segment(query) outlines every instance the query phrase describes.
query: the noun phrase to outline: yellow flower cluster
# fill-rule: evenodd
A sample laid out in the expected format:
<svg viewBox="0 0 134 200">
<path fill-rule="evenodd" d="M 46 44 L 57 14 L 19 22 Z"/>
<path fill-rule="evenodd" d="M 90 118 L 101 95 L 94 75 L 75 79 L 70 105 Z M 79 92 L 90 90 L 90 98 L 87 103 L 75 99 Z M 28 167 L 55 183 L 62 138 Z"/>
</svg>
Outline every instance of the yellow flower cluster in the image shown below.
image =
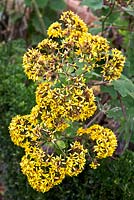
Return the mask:
<svg viewBox="0 0 134 200">
<path fill-rule="evenodd" d="M 122 55 L 121 51 L 120 51 L 116 49 L 112 49 L 111 51 L 112 52 L 107 54 L 106 63 L 103 67 L 103 71 L 102 72 L 104 79 L 108 81 L 112 80 L 116 80 L 116 79 L 120 78 L 121 72 L 122 72 L 125 61 L 125 57 Z"/>
<path fill-rule="evenodd" d="M 116 49 L 111 49 L 106 39 L 100 36 L 94 36 L 89 33 L 86 24 L 76 15 L 72 11 L 67 11 L 62 14 L 60 19 L 61 23 L 56 22 L 51 25 L 48 30 L 48 38 L 40 42 L 35 49 L 30 49 L 24 54 L 23 61 L 24 70 L 28 77 L 28 78 L 38 82 L 38 86 L 36 92 L 36 104 L 32 109 L 30 114 L 22 116 L 18 115 L 12 119 L 9 128 L 12 141 L 17 145 L 25 149 L 25 154 L 22 158 L 20 165 L 23 173 L 26 175 L 31 186 L 39 192 L 46 192 L 56 185 L 61 183 L 65 176 L 76 176 L 83 171 L 86 161 L 86 155 L 89 151 L 84 146 L 88 146 L 84 138 L 81 138 L 83 134 L 87 134 L 94 145 L 93 152 L 96 155 L 90 166 L 95 169 L 99 166 L 97 159 L 101 159 L 113 155 L 117 145 L 117 141 L 115 135 L 110 129 L 95 125 L 85 129 L 79 128 L 82 123 L 90 117 L 93 116 L 97 108 L 92 88 L 88 88 L 86 77 L 91 74 L 89 72 L 97 67 L 101 67 L 104 80 L 110 81 L 119 78 L 123 68 L 125 60 L 121 52 Z M 76 126 L 79 131 L 73 128 Z M 73 137 L 68 138 L 68 135 Z"/>
<path fill-rule="evenodd" d="M 85 129 L 82 128 L 82 127 L 78 129 L 77 134 L 81 136 L 84 134 L 86 134 L 88 135 L 90 140 L 95 141 L 94 147 L 93 150 L 97 155 L 96 154 L 96 158 L 100 159 L 108 157 L 113 155 L 114 151 L 116 150 L 117 144 L 117 140 L 115 134 L 112 132 L 113 131 L 107 128 L 104 128 L 104 127 L 97 124 L 95 124 L 90 127 Z M 99 164 L 96 161 L 96 166 L 94 161 L 90 166 L 94 168 Z"/>
<path fill-rule="evenodd" d="M 88 28 L 86 24 L 76 15 L 72 12 L 70 11 L 66 11 L 68 12 L 63 12 L 63 14 L 62 14 L 60 19 L 63 23 L 64 27 L 65 25 L 65 30 L 68 29 L 66 30 L 68 31 L 64 31 L 68 33 L 73 30 L 75 31 L 79 31 L 83 33 L 84 32 L 88 32 Z"/>
<path fill-rule="evenodd" d="M 79 42 L 78 40 L 77 46 L 78 48 L 76 53 L 79 55 L 86 54 L 85 61 L 87 61 L 87 63 L 91 63 L 91 61 L 100 61 L 106 57 L 106 53 L 107 54 L 110 47 L 107 40 L 104 38 L 100 36 L 96 35 L 94 35 L 94 36 L 89 33 L 83 33 L 81 37 L 79 37 Z M 95 62 L 94 63 L 95 65 Z"/>
<path fill-rule="evenodd" d="M 26 115 L 22 116 L 16 115 L 12 120 L 9 127 L 10 133 L 11 138 L 14 143 L 15 144 L 23 148 L 24 148 L 30 145 L 30 141 L 34 141 L 38 140 L 41 136 L 41 134 L 40 132 L 42 127 L 33 120 L 30 117 L 30 115 Z"/>
<path fill-rule="evenodd" d="M 95 158 L 91 163 L 91 164 L 88 165 L 93 169 L 97 169 L 98 165 L 99 167 L 100 165 Z"/>
<path fill-rule="evenodd" d="M 51 25 L 50 26 L 47 33 L 49 37 L 56 38 L 62 37 L 63 36 L 62 25 L 61 23 L 57 22 L 56 22 Z"/>
<path fill-rule="evenodd" d="M 87 149 L 84 149 L 82 144 L 81 146 L 80 143 L 76 141 L 75 141 L 73 145 L 71 145 L 71 149 L 69 151 L 69 155 L 67 156 L 66 167 L 66 174 L 70 176 L 76 176 L 83 171 L 84 167 L 84 166 L 86 162 L 85 156 L 87 152 Z"/>
<path fill-rule="evenodd" d="M 14 117 L 11 122 L 9 127 L 10 133 L 11 138 L 14 143 L 15 144 L 25 149 L 25 154 L 22 158 L 20 165 L 23 173 L 27 176 L 29 183 L 33 188 L 40 192 L 46 192 L 56 185 L 61 183 L 65 176 L 65 175 L 72 176 L 76 176 L 81 173 L 84 168 L 86 162 L 86 158 L 85 158 L 87 151 L 80 142 L 76 141 L 70 145 L 70 149 L 66 149 L 66 153 L 65 151 L 62 155 L 62 151 L 58 145 L 57 141 L 58 141 L 55 134 L 57 130 L 56 127 L 53 131 L 51 128 L 48 129 L 45 121 L 40 121 L 39 116 L 42 110 L 46 109 L 37 105 L 32 109 L 32 110 L 30 115 L 18 116 Z M 57 147 L 61 152 L 57 154 Z M 53 101 L 53 97 L 49 100 Z M 56 112 L 55 110 L 51 112 Z M 64 131 L 66 128 L 64 126 Z M 56 144 L 56 149 L 55 147 Z"/>
<path fill-rule="evenodd" d="M 20 163 L 23 174 L 25 174 L 27 177 L 30 185 L 35 189 L 40 192 L 46 192 L 50 190 L 55 185 L 60 184 L 65 177 L 65 165 L 64 160 L 60 157 L 62 156 L 56 156 L 45 154 L 42 149 L 41 149 L 37 147 L 29 147 L 31 148 L 26 148 L 26 153 L 22 158 L 21 163 Z"/>
<path fill-rule="evenodd" d="M 75 83 L 70 85 L 64 86 L 61 88 L 57 88 L 51 89 L 51 84 L 47 83 L 49 82 L 44 82 L 39 85 L 36 92 L 36 100 L 37 104 L 40 108 L 41 112 L 40 111 L 41 119 L 45 124 L 47 128 L 55 128 L 55 130 L 60 131 L 64 131 L 64 129 L 68 127 L 68 121 L 77 121 L 82 120 L 82 121 L 88 118 L 93 115 L 96 109 L 96 106 L 94 100 L 93 90 L 88 88 L 87 86 L 78 79 L 75 79 Z"/>
<path fill-rule="evenodd" d="M 65 77 L 77 75 L 78 71 L 81 71 L 81 75 L 83 73 L 89 72 L 99 66 L 102 70 L 101 73 L 104 80 L 109 81 L 119 79 L 125 62 L 125 58 L 119 50 L 115 49 L 111 50 L 107 40 L 99 35 L 94 36 L 88 33 L 88 29 L 85 23 L 76 15 L 72 11 L 67 11 L 62 14 L 60 19 L 61 23 L 56 22 L 51 25 L 48 30 L 48 38 L 39 43 L 35 49 L 31 49 L 26 52 L 23 58 L 23 62 L 24 70 L 28 77 L 34 81 L 41 81 L 42 79 L 53 80 L 59 80 L 59 73 L 65 74 L 67 76 Z"/>
<path fill-rule="evenodd" d="M 84 168 L 84 166 L 86 162 L 85 155 L 87 152 L 87 150 L 83 148 L 83 145 L 76 141 L 71 145 L 71 149 L 68 151 L 72 151 L 71 152 L 66 158 L 62 158 L 62 156 L 54 156 L 52 153 L 51 155 L 47 154 L 43 151 L 43 147 L 42 149 L 36 146 L 32 147 L 32 146 L 25 148 L 25 154 L 22 158 L 20 163 L 22 171 L 27 177 L 30 185 L 35 189 L 40 192 L 46 192 L 56 185 L 60 184 L 65 177 L 65 175 L 73 176 L 77 176 Z"/>
</svg>

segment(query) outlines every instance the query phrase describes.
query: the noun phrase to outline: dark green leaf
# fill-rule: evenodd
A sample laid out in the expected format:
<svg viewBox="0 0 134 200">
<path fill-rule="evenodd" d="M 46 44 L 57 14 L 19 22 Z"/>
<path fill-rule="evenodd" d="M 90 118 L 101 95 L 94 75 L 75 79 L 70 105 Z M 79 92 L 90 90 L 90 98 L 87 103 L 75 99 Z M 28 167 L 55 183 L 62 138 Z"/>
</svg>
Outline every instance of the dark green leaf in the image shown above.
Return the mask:
<svg viewBox="0 0 134 200">
<path fill-rule="evenodd" d="M 101 32 L 102 30 L 102 28 L 100 27 L 96 27 L 98 28 L 90 28 L 90 33 L 94 35 L 95 35 Z"/>
<path fill-rule="evenodd" d="M 126 68 L 127 72 L 127 75 L 128 73 L 129 77 L 134 76 L 134 32 L 132 32 L 131 34 L 130 32 L 129 39 L 128 43 L 129 41 L 127 52 L 127 59 L 129 63 L 129 65 L 127 69 Z"/>
<path fill-rule="evenodd" d="M 39 8 L 43 8 L 43 7 L 47 6 L 49 0 L 36 0 L 37 4 L 39 7 Z"/>
<path fill-rule="evenodd" d="M 49 3 L 49 7 L 52 9 L 57 11 L 58 10 L 62 10 L 66 8 L 66 5 L 64 1 L 62 0 L 51 0 Z"/>
<path fill-rule="evenodd" d="M 36 31 L 40 33 L 42 33 L 42 28 L 40 22 L 39 24 L 39 20 L 37 16 L 35 15 L 33 16 L 31 22 L 32 20 L 32 24 Z M 35 36 L 37 36 L 36 34 Z"/>
<path fill-rule="evenodd" d="M 119 107 L 115 107 L 107 111 L 107 116 L 110 118 L 114 118 L 114 120 L 119 120 L 120 119 L 121 121 L 121 115 L 123 117 L 121 108 Z"/>
<path fill-rule="evenodd" d="M 102 8 L 103 6 L 103 0 L 95 0 L 97 1 L 91 0 L 83 0 L 82 3 L 82 5 L 86 5 L 90 8 L 94 10 L 97 10 Z"/>
<path fill-rule="evenodd" d="M 131 80 L 126 77 L 127 76 L 122 75 L 121 78 L 121 79 L 115 81 L 114 80 L 112 84 L 113 84 L 115 90 L 119 92 L 122 97 L 124 97 L 128 95 L 132 97 L 134 100 L 134 85 Z"/>
<path fill-rule="evenodd" d="M 31 6 L 32 5 L 32 1 L 30 0 L 25 0 L 25 5 L 27 6 Z"/>
</svg>

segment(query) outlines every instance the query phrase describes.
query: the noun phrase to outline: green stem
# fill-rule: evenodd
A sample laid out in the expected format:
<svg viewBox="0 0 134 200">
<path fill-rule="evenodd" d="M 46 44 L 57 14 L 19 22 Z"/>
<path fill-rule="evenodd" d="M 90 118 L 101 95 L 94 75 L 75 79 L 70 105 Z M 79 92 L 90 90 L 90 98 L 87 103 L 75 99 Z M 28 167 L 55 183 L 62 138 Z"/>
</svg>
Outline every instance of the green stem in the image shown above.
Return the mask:
<svg viewBox="0 0 134 200">
<path fill-rule="evenodd" d="M 117 90 L 117 96 L 120 103 L 120 104 L 125 121 L 126 120 L 127 120 L 126 108 L 125 107 L 122 101 L 122 99 L 120 94 Z"/>
<path fill-rule="evenodd" d="M 47 35 L 47 31 L 46 28 L 42 15 L 40 11 L 37 3 L 36 0 L 32 0 L 33 5 L 35 9 L 35 11 L 37 15 L 38 19 L 42 29 L 43 34 L 46 38 Z"/>
<path fill-rule="evenodd" d="M 59 145 L 53 141 L 53 143 L 63 154 L 65 158 L 66 156 L 65 152 L 61 149 Z"/>
<path fill-rule="evenodd" d="M 97 81 L 93 83 L 93 86 L 101 85 L 105 85 L 109 84 L 109 81 Z"/>
<path fill-rule="evenodd" d="M 102 37 L 104 35 L 105 23 L 108 17 L 111 15 L 115 5 L 115 1 L 114 1 L 112 6 L 110 10 L 107 14 L 102 21 Z"/>
<path fill-rule="evenodd" d="M 102 111 L 99 112 L 94 116 L 92 120 L 88 121 L 90 122 L 84 126 L 84 128 L 88 128 L 98 117 L 102 114 Z"/>
</svg>

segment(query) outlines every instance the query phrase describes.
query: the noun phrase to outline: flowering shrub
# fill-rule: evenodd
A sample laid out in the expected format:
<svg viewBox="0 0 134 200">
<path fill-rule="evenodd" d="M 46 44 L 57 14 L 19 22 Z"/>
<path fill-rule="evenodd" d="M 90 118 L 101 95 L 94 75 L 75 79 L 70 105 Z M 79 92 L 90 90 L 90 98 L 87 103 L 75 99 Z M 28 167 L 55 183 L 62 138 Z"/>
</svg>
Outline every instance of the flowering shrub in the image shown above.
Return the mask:
<svg viewBox="0 0 134 200">
<path fill-rule="evenodd" d="M 18 115 L 12 119 L 9 128 L 12 141 L 17 145 L 25 149 L 25 153 L 20 164 L 22 171 L 27 177 L 30 184 L 34 189 L 40 192 L 46 192 L 56 185 L 61 183 L 65 176 L 76 176 L 83 171 L 86 162 L 88 162 L 91 168 L 96 169 L 99 165 L 99 160 L 107 157 L 112 156 L 117 146 L 117 140 L 115 134 L 109 129 L 97 124 L 88 127 L 86 120 L 93 116 L 97 109 L 95 98 L 92 87 L 88 87 L 90 80 L 91 74 L 98 68 L 103 82 L 110 82 L 119 78 L 123 69 L 125 58 L 119 50 L 115 49 L 111 49 L 107 40 L 100 36 L 94 36 L 89 33 L 86 24 L 76 15 L 72 11 L 68 11 L 61 14 L 60 23 L 56 22 L 51 25 L 48 30 L 48 38 L 39 43 L 35 49 L 30 49 L 24 54 L 23 61 L 24 70 L 29 79 L 37 82 L 38 86 L 36 92 L 36 104 L 32 109 L 30 114 L 22 116 Z"/>
</svg>

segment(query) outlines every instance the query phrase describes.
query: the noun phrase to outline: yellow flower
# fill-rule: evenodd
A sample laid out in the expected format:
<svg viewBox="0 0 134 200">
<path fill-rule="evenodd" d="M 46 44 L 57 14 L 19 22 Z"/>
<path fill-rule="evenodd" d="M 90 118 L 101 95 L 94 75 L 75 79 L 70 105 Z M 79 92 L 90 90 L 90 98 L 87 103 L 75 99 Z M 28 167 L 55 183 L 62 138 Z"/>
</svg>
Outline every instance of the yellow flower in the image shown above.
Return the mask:
<svg viewBox="0 0 134 200">
<path fill-rule="evenodd" d="M 88 165 L 92 168 L 95 169 L 97 169 L 98 165 L 99 166 L 101 165 L 95 161 L 92 161 L 92 163 Z"/>
<path fill-rule="evenodd" d="M 54 22 L 56 23 L 51 24 L 49 28 L 48 29 L 47 33 L 49 37 L 56 38 L 62 37 L 62 31 L 61 24 L 58 22 Z"/>
<path fill-rule="evenodd" d="M 93 140 L 91 141 L 96 141 L 96 145 L 94 145 L 94 152 L 96 152 L 96 157 L 100 159 L 108 157 L 113 155 L 114 151 L 116 150 L 117 144 L 117 140 L 115 134 L 112 132 L 113 131 L 107 128 L 104 128 L 104 127 L 97 124 L 95 124 L 90 127 L 85 129 L 81 128 L 78 129 L 77 134 L 80 135 L 86 134 L 89 135 L 89 139 Z"/>
<path fill-rule="evenodd" d="M 86 25 L 83 21 L 83 20 L 79 18 L 79 16 L 75 14 L 71 11 L 65 11 L 67 12 L 63 12 L 61 16 L 60 20 L 64 22 L 66 27 L 70 29 L 74 29 L 82 32 L 88 32 L 88 29 Z"/>
<path fill-rule="evenodd" d="M 87 129 L 85 129 L 82 127 L 81 127 L 77 130 L 77 134 L 80 136 L 82 136 L 82 135 L 87 133 Z"/>
<path fill-rule="evenodd" d="M 42 65 L 39 64 L 38 61 L 41 55 L 42 54 L 38 51 L 40 50 L 34 49 L 30 49 L 24 54 L 23 59 L 23 63 L 24 71 L 28 77 L 28 78 L 34 80 L 32 81 L 36 81 L 38 80 L 40 76 L 40 72 L 42 71 Z"/>
<path fill-rule="evenodd" d="M 45 39 L 38 43 L 37 47 L 42 53 L 43 56 L 44 54 L 47 55 L 51 53 L 54 53 L 57 49 L 58 51 L 58 44 L 55 40 L 54 42 L 52 39 L 45 38 L 47 39 Z"/>
<path fill-rule="evenodd" d="M 44 154 L 44 158 L 42 155 L 43 155 L 37 147 L 32 153 L 27 151 L 25 156 L 23 156 L 20 164 L 23 174 L 25 174 L 27 176 L 29 184 L 36 190 L 43 193 L 48 191 L 53 187 L 56 185 L 60 184 L 65 177 L 65 161 L 59 156 L 48 156 Z"/>
<path fill-rule="evenodd" d="M 15 144 L 24 148 L 25 148 L 30 145 L 31 140 L 32 141 L 35 141 L 39 139 L 41 135 L 40 132 L 40 126 L 33 123 L 30 119 L 30 115 L 26 115 L 22 116 L 17 115 L 17 116 L 13 118 L 10 124 L 9 129 L 10 134 L 11 138 L 14 143 Z"/>
<path fill-rule="evenodd" d="M 39 192 L 46 192 L 56 185 L 61 183 L 65 176 L 65 175 L 76 176 L 83 171 L 86 161 L 86 155 L 87 151 L 81 143 L 76 141 L 71 144 L 69 150 L 67 144 L 65 143 L 70 141 L 68 135 L 68 126 L 72 132 L 71 136 L 75 134 L 72 130 L 73 125 L 88 119 L 93 116 L 97 108 L 93 91 L 93 89 L 87 86 L 87 78 L 91 71 L 98 67 L 102 68 L 101 72 L 104 80 L 108 81 L 117 80 L 120 76 L 125 62 L 125 58 L 119 50 L 110 48 L 108 41 L 104 38 L 98 35 L 94 36 L 88 32 L 88 27 L 78 16 L 71 11 L 67 11 L 62 13 L 60 20 L 61 23 L 57 22 L 53 23 L 48 29 L 48 37 L 40 42 L 35 49 L 30 49 L 23 55 L 23 64 L 24 70 L 29 79 L 36 80 L 38 84 L 36 92 L 36 104 L 32 109 L 29 115 L 22 116 L 18 115 L 12 119 L 9 128 L 11 138 L 14 143 L 15 144 L 25 149 L 25 154 L 22 158 L 20 165 L 23 173 L 27 176 L 30 185 Z M 96 160 L 112 156 L 117 146 L 117 140 L 112 130 L 96 124 L 86 129 L 80 127 L 77 131 L 77 135 L 81 137 L 85 134 L 92 141 L 88 144 L 86 144 L 84 136 L 82 141 L 86 146 L 93 145 L 93 159 L 90 165 L 91 168 L 95 169 L 100 165 Z M 62 144 L 62 139 L 65 135 L 65 142 L 63 149 L 59 147 L 59 152 L 56 148 L 58 139 Z M 50 146 L 52 149 L 51 154 L 48 150 Z"/>
<path fill-rule="evenodd" d="M 48 37 L 42 41 L 37 45 L 36 49 L 31 49 L 26 52 L 23 57 L 23 62 L 24 70 L 29 79 L 31 79 L 34 81 L 40 81 L 44 80 L 53 81 L 55 85 L 59 79 L 59 74 L 64 74 L 68 79 L 68 76 L 72 76 L 72 72 L 76 72 L 80 70 L 82 74 L 89 72 L 95 68 L 98 67 L 102 68 L 102 73 L 104 80 L 109 81 L 115 80 L 119 78 L 123 68 L 125 62 L 125 58 L 119 50 L 115 49 L 110 50 L 109 42 L 104 38 L 97 35 L 93 36 L 92 34 L 88 33 L 88 29 L 86 24 L 75 14 L 71 11 L 67 11 L 62 14 L 60 19 L 62 23 L 56 22 L 51 25 L 48 30 Z M 55 37 L 59 39 L 56 42 L 54 39 Z M 82 66 L 77 63 L 83 63 L 83 66 Z M 74 73 L 76 75 L 74 76 L 78 75 Z"/>
<path fill-rule="evenodd" d="M 37 89 L 36 94 L 36 101 L 39 107 L 43 109 L 42 115 L 41 113 L 41 118 L 44 122 L 48 128 L 60 127 L 68 127 L 67 122 L 69 120 L 74 121 L 85 120 L 89 117 L 93 115 L 96 110 L 96 106 L 94 101 L 95 99 L 93 94 L 93 90 L 86 87 L 85 83 L 81 81 L 77 82 L 79 80 L 74 80 L 77 81 L 73 84 L 68 85 L 70 86 L 64 86 L 60 88 L 56 88 L 52 89 L 50 88 L 51 86 L 45 82 L 40 84 Z M 53 127 L 52 126 L 53 123 Z"/>
<path fill-rule="evenodd" d="M 119 79 L 121 75 L 121 73 L 123 70 L 124 65 L 125 61 L 125 57 L 122 55 L 121 51 L 120 51 L 116 49 L 112 49 L 111 54 L 109 53 L 106 60 L 106 64 L 103 67 L 102 73 L 105 80 L 110 81 Z"/>
<path fill-rule="evenodd" d="M 84 149 L 83 145 L 80 144 L 80 142 L 76 141 L 71 145 L 71 149 L 67 152 L 70 152 L 68 156 L 67 155 L 66 166 L 66 174 L 70 176 L 76 176 L 83 171 L 85 163 L 86 163 L 86 158 L 85 158 L 87 151 L 87 149 Z"/>
</svg>

